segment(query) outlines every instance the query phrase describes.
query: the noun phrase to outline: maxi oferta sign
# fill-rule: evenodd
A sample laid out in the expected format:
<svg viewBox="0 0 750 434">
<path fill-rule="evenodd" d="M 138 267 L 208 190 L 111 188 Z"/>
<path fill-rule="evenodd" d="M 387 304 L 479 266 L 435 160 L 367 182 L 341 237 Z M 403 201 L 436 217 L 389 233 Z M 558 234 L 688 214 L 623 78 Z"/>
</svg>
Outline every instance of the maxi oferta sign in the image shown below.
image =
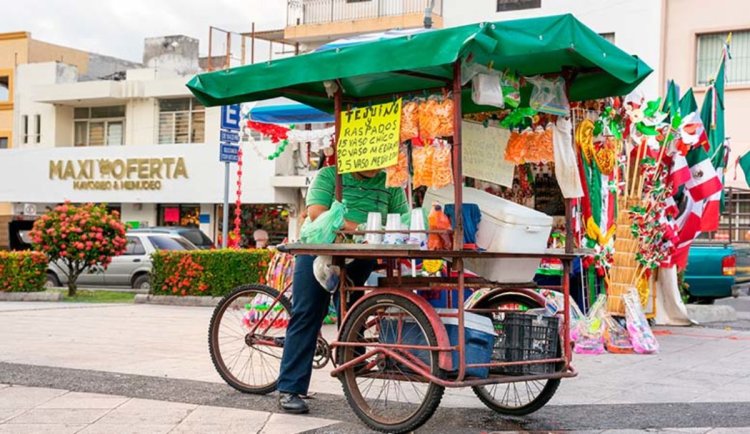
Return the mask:
<svg viewBox="0 0 750 434">
<path fill-rule="evenodd" d="M 75 160 L 49 160 L 49 180 L 73 181 L 73 190 L 98 190 L 102 191 L 119 190 L 161 190 L 163 180 L 189 179 L 184 157 L 166 157 L 162 158 L 95 159 Z"/>
</svg>

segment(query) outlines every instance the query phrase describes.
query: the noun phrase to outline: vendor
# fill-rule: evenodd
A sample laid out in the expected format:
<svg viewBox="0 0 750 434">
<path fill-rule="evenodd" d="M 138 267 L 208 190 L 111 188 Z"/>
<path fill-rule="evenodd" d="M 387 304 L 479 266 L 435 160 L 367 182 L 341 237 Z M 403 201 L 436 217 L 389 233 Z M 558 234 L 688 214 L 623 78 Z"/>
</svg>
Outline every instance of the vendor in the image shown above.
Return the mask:
<svg viewBox="0 0 750 434">
<path fill-rule="evenodd" d="M 307 413 L 310 409 L 301 397 L 307 395 L 312 373 L 312 365 L 318 335 L 329 307 L 331 294 L 318 283 L 313 272 L 314 256 L 298 255 L 295 260 L 292 291 L 292 314 L 286 335 L 278 382 L 279 398 L 279 407 L 289 413 Z M 379 212 L 384 218 L 389 213 L 407 214 L 409 207 L 403 189 L 385 187 L 386 176 L 382 170 L 370 170 L 342 175 L 343 202 L 346 207 L 344 230 L 356 230 L 359 225 L 365 223 L 369 212 Z M 309 189 L 306 201 L 308 218 L 313 221 L 330 208 L 335 197 L 336 170 L 334 165 L 320 170 Z M 355 286 L 363 286 L 375 266 L 375 260 L 355 260 L 346 266 L 346 275 Z M 333 297 L 337 298 L 339 294 L 335 292 Z"/>
</svg>

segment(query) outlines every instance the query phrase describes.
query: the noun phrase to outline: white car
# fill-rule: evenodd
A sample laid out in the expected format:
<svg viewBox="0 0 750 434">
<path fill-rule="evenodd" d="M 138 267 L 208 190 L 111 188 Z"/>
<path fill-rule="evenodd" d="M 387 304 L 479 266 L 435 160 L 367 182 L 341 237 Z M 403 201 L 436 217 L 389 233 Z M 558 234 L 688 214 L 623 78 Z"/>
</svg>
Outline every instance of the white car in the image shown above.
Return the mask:
<svg viewBox="0 0 750 434">
<path fill-rule="evenodd" d="M 193 250 L 198 249 L 194 244 L 178 235 L 159 233 L 140 232 L 134 233 L 128 232 L 126 235 L 127 243 L 125 252 L 121 255 L 113 257 L 111 262 L 105 271 L 100 267 L 89 268 L 80 275 L 77 281 L 78 285 L 87 286 L 127 286 L 142 290 L 151 290 L 151 273 L 152 269 L 151 254 L 160 250 Z M 67 284 L 67 278 L 61 266 L 56 262 L 50 262 L 47 271 L 46 287 L 59 287 Z"/>
</svg>

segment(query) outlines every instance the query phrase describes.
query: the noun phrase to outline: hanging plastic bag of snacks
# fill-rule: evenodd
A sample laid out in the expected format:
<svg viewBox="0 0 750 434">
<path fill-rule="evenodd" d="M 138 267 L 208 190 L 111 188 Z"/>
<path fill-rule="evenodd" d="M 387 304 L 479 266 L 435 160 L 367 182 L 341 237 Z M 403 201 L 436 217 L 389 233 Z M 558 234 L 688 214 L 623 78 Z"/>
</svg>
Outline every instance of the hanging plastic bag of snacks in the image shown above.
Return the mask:
<svg viewBox="0 0 750 434">
<path fill-rule="evenodd" d="M 561 76 L 553 80 L 549 80 L 541 76 L 526 77 L 527 81 L 534 85 L 529 102 L 530 107 L 540 112 L 561 116 L 567 116 L 570 112 L 570 106 L 565 91 L 565 81 Z"/>
<path fill-rule="evenodd" d="M 436 140 L 433 144 L 434 149 L 433 154 L 433 168 L 432 181 L 430 187 L 434 189 L 438 189 L 453 184 L 453 181 L 451 151 L 451 145 L 443 140 Z"/>
<path fill-rule="evenodd" d="M 436 114 L 439 103 L 435 98 L 431 97 L 419 105 L 418 115 L 419 133 L 422 140 L 427 143 L 438 136 L 440 122 Z"/>
<path fill-rule="evenodd" d="M 521 133 L 513 131 L 510 135 L 509 139 L 507 143 L 504 157 L 506 161 L 510 162 L 517 165 L 522 163 L 524 155 L 525 139 Z"/>
<path fill-rule="evenodd" d="M 413 148 L 412 153 L 412 159 L 414 170 L 413 183 L 413 187 L 417 188 L 421 186 L 432 186 L 433 170 L 433 162 L 434 148 L 430 145 L 425 145 L 423 146 L 418 146 Z"/>
<path fill-rule="evenodd" d="M 400 132 L 400 141 L 404 142 L 419 136 L 418 112 L 419 104 L 417 101 L 411 101 L 404 104 L 402 108 Z"/>
<path fill-rule="evenodd" d="M 520 81 L 517 75 L 510 70 L 506 70 L 501 77 L 500 82 L 502 92 L 505 106 L 509 108 L 516 108 L 519 106 L 521 98 L 520 93 Z"/>
<path fill-rule="evenodd" d="M 408 147 L 402 144 L 399 149 L 398 160 L 397 164 L 389 167 L 385 169 L 386 175 L 386 187 L 405 187 L 407 184 L 409 175 L 408 166 Z"/>
<path fill-rule="evenodd" d="M 502 108 L 505 106 L 504 101 L 503 94 L 500 82 L 500 77 L 496 74 L 488 74 L 480 73 L 473 77 L 472 82 L 472 99 L 475 104 L 482 105 L 487 105 Z"/>
<path fill-rule="evenodd" d="M 437 137 L 451 137 L 454 133 L 454 106 L 452 98 L 446 97 L 440 102 L 436 108 L 436 116 L 438 120 Z"/>
</svg>

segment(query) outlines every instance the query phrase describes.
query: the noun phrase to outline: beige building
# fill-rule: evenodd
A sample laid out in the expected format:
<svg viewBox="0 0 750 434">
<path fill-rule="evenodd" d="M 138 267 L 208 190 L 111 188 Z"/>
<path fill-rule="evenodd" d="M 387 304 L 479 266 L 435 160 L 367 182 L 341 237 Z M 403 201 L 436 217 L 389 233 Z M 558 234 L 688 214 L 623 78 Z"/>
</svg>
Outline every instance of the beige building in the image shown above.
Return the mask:
<svg viewBox="0 0 750 434">
<path fill-rule="evenodd" d="M 693 87 L 700 108 L 704 98 L 708 81 L 715 77 L 721 56 L 723 45 L 729 32 L 733 34 L 730 52 L 732 57 L 727 66 L 725 97 L 725 134 L 730 137 L 731 151 L 726 179 L 726 185 L 748 188 L 740 168 L 735 181 L 735 159 L 750 150 L 750 54 L 750 3 L 744 0 L 720 0 L 709 3 L 703 0 L 665 0 L 663 6 L 664 13 L 662 62 L 659 69 L 662 94 L 667 80 L 674 79 L 683 91 Z"/>
<path fill-rule="evenodd" d="M 0 33 L 0 149 L 4 149 L 37 143 L 41 140 L 42 130 L 46 128 L 41 117 L 35 114 L 18 119 L 15 108 L 18 103 L 16 90 L 18 67 L 25 64 L 45 62 L 58 62 L 75 66 L 81 76 L 87 79 L 95 79 L 122 70 L 123 66 L 134 67 L 136 63 L 99 55 L 75 49 L 52 44 L 33 39 L 30 32 L 19 32 Z M 0 202 L 0 248 L 8 246 L 7 231 L 7 224 L 15 212 L 10 204 Z"/>
</svg>

